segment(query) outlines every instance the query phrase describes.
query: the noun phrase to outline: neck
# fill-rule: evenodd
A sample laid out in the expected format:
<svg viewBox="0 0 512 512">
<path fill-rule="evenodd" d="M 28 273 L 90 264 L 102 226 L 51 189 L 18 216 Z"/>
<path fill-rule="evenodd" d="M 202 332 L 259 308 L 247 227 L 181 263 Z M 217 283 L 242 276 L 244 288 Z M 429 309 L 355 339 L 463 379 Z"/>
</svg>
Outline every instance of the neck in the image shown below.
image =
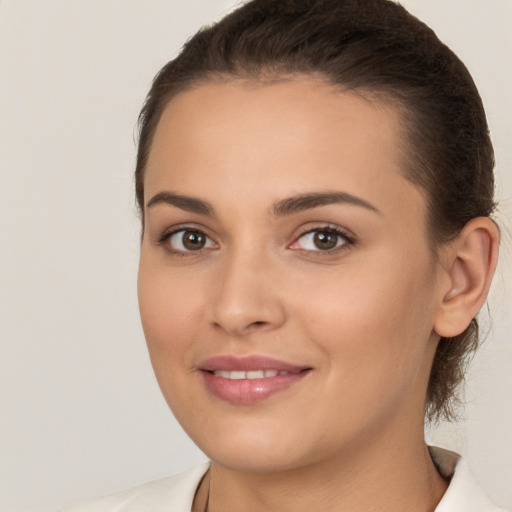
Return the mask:
<svg viewBox="0 0 512 512">
<path fill-rule="evenodd" d="M 271 512 L 295 512 L 301 510 L 343 512 L 358 510 L 386 512 L 433 512 L 446 490 L 448 484 L 437 472 L 423 440 L 423 429 L 420 439 L 400 439 L 400 443 L 392 443 L 387 439 L 366 443 L 364 450 L 359 446 L 350 453 L 339 454 L 318 464 L 290 470 L 270 473 L 256 473 L 233 471 L 214 462 L 197 495 L 194 512 L 219 512 L 227 510 L 242 510 L 249 512 L 265 510 Z"/>
</svg>

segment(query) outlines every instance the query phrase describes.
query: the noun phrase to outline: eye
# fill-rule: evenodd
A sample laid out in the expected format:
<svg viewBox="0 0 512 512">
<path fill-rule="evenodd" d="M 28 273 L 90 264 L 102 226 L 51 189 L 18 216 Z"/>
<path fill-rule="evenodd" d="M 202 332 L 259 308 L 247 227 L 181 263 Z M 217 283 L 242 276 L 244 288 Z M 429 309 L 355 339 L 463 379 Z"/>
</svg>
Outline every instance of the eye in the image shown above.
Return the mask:
<svg viewBox="0 0 512 512">
<path fill-rule="evenodd" d="M 327 252 L 335 250 L 343 246 L 353 244 L 353 240 L 344 232 L 341 229 L 332 227 L 327 227 L 308 231 L 298 238 L 289 248 L 308 251 Z"/>
<path fill-rule="evenodd" d="M 216 247 L 216 245 L 204 232 L 194 229 L 182 229 L 166 235 L 160 241 L 167 244 L 172 252 L 191 252 Z"/>
</svg>

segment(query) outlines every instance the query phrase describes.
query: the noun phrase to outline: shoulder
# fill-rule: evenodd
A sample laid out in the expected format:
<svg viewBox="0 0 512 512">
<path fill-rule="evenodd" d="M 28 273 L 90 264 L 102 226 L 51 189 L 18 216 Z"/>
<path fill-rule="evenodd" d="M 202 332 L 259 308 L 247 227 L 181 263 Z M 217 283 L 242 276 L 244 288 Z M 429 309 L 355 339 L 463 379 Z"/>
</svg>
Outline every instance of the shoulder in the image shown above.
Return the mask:
<svg viewBox="0 0 512 512">
<path fill-rule="evenodd" d="M 445 494 L 435 510 L 435 512 L 506 512 L 505 510 L 498 507 L 489 499 L 472 476 L 464 460 L 457 454 L 448 450 L 430 446 L 429 450 L 432 458 L 440 473 L 445 477 L 450 479 L 449 485 Z"/>
<path fill-rule="evenodd" d="M 199 483 L 209 467 L 208 463 L 189 470 L 183 473 L 147 483 L 138 486 L 131 489 L 99 498 L 92 501 L 63 510 L 61 512 L 166 512 L 190 512 L 194 496 Z"/>
</svg>

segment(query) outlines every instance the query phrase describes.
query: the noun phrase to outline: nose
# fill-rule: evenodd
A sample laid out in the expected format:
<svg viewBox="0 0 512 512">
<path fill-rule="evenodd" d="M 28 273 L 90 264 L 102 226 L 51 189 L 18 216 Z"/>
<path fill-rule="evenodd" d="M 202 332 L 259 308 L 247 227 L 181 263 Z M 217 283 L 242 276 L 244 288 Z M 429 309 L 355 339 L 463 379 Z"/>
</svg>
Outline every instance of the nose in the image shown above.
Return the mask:
<svg viewBox="0 0 512 512">
<path fill-rule="evenodd" d="M 270 331 L 279 327 L 285 322 L 286 316 L 284 305 L 279 292 L 280 286 L 278 272 L 268 259 L 254 254 L 241 254 L 240 250 L 237 254 L 233 254 L 222 262 L 215 277 L 214 294 L 212 312 L 212 323 L 216 329 L 220 329 L 232 336 L 241 337 L 256 332 Z"/>
</svg>

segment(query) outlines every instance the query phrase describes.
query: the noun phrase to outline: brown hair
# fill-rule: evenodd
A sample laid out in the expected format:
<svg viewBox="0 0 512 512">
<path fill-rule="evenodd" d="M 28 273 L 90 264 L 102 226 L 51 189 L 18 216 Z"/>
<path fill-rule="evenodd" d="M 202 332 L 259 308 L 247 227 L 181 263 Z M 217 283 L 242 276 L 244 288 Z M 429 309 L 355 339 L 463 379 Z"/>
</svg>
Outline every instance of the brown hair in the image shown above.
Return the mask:
<svg viewBox="0 0 512 512">
<path fill-rule="evenodd" d="M 154 81 L 139 118 L 140 133 L 135 176 L 137 201 L 143 218 L 144 196 L 144 171 L 155 130 L 166 104 L 178 93 L 207 81 L 238 78 L 253 80 L 279 79 L 294 74 L 314 74 L 345 91 L 354 91 L 369 98 L 386 101 L 398 109 L 404 130 L 405 177 L 424 190 L 428 199 L 428 225 L 434 248 L 456 236 L 468 221 L 479 216 L 490 216 L 494 209 L 493 150 L 482 103 L 475 85 L 466 67 L 448 47 L 441 43 L 433 31 L 398 4 L 389 0 L 252 0 L 211 26 L 203 28 L 185 44 L 180 54 L 160 71 Z M 455 418 L 456 392 L 464 377 L 467 365 L 478 344 L 478 324 L 474 318 L 467 330 L 455 338 L 440 340 L 431 372 L 426 399 L 426 416 L 430 421 Z"/>
</svg>

